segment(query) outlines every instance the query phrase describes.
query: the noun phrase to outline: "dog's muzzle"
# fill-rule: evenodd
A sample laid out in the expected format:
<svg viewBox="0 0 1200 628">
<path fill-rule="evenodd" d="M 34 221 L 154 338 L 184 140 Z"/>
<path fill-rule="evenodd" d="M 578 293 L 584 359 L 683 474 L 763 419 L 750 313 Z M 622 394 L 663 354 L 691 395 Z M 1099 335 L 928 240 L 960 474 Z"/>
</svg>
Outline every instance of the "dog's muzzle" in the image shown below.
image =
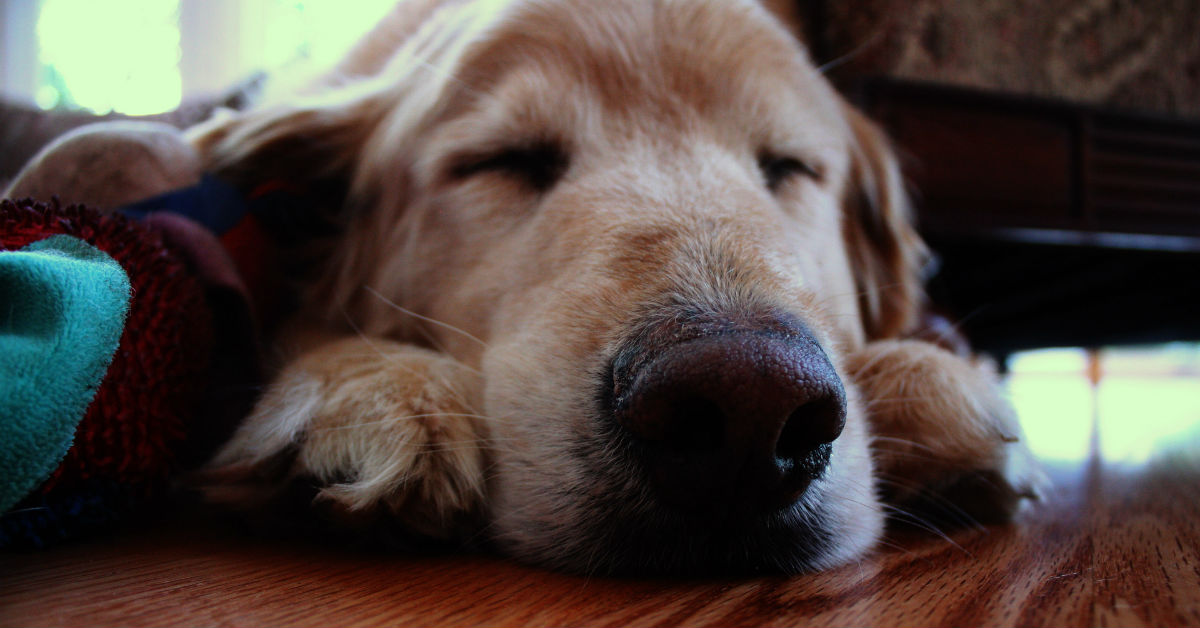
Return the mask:
<svg viewBox="0 0 1200 628">
<path fill-rule="evenodd" d="M 828 467 L 833 442 L 842 432 L 846 415 L 845 393 L 839 376 L 815 338 L 801 323 L 776 317 L 684 319 L 674 318 L 646 326 L 612 360 L 611 406 L 616 422 L 630 438 L 650 484 L 663 505 L 714 523 L 766 514 L 792 505 Z"/>
</svg>

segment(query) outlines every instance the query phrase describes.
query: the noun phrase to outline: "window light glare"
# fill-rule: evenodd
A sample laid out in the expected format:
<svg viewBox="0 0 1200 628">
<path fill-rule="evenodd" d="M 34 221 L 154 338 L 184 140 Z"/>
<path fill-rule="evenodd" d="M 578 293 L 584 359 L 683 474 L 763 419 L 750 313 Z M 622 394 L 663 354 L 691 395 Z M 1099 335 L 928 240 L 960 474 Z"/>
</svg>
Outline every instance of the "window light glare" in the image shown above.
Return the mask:
<svg viewBox="0 0 1200 628">
<path fill-rule="evenodd" d="M 180 37 L 178 22 L 178 0 L 43 0 L 37 26 L 40 60 L 49 84 L 38 90 L 38 104 L 43 107 L 71 104 L 99 113 L 114 111 L 134 115 L 158 113 L 175 109 L 182 100 L 182 82 L 179 69 Z"/>
<path fill-rule="evenodd" d="M 1096 412 L 1095 394 L 1086 376 L 1086 352 L 1079 349 L 1054 349 L 1021 353 L 1012 356 L 1007 384 L 1010 399 L 1022 425 L 1028 445 L 1036 456 L 1043 460 L 1074 461 L 1085 459 L 1090 451 L 1090 437 Z"/>
<path fill-rule="evenodd" d="M 36 105 L 43 110 L 47 110 L 52 109 L 58 105 L 61 101 L 62 97 L 58 89 L 50 85 L 41 85 L 37 90 L 34 97 Z"/>
<path fill-rule="evenodd" d="M 1093 383 L 1086 350 L 1078 349 L 1054 349 L 1018 353 L 1010 358 L 1007 387 L 1033 453 L 1044 460 L 1079 461 L 1091 454 L 1093 429 L 1098 434 L 1097 453 L 1107 464 L 1143 464 L 1179 444 L 1200 439 L 1200 344 L 1176 343 L 1155 347 L 1108 348 L 1100 350 L 1095 371 L 1099 382 Z"/>
</svg>

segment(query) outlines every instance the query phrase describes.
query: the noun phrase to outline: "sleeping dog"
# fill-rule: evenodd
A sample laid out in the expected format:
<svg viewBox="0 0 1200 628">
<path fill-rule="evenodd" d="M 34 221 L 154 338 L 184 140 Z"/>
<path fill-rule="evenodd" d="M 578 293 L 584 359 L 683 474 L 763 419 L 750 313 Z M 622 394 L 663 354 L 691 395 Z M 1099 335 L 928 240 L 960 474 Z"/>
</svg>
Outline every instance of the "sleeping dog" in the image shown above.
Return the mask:
<svg viewBox="0 0 1200 628">
<path fill-rule="evenodd" d="M 304 182 L 337 217 L 339 227 L 304 285 L 300 309 L 277 335 L 278 370 L 250 416 L 202 474 L 211 500 L 249 508 L 269 508 L 298 484 L 313 489 L 312 510 L 353 531 L 381 525 L 435 540 L 485 539 L 513 557 L 571 571 L 821 570 L 859 558 L 880 539 L 887 513 L 935 502 L 976 515 L 1010 516 L 1035 490 L 1037 476 L 993 373 L 976 361 L 915 338 L 923 305 L 919 274 L 927 252 L 913 228 L 896 161 L 883 134 L 834 91 L 782 20 L 752 0 L 406 0 L 384 19 L 330 75 L 289 97 L 214 118 L 181 136 L 187 158 L 163 157 L 185 171 L 206 171 L 245 187 L 272 180 Z M 137 133 L 99 130 L 98 137 L 118 145 Z"/>
</svg>

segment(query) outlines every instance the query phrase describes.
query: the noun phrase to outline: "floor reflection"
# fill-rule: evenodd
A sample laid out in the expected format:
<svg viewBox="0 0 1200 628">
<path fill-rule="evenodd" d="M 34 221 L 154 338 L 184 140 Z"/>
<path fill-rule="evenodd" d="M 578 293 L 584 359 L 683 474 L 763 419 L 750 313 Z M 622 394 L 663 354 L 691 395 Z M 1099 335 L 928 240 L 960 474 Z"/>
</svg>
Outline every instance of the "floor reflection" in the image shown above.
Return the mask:
<svg viewBox="0 0 1200 628">
<path fill-rule="evenodd" d="M 1051 349 L 1016 354 L 1010 358 L 1007 386 L 1033 452 L 1047 462 L 1084 461 L 1095 447 L 1106 464 L 1140 465 L 1167 451 L 1200 450 L 1200 344 L 1180 343 L 1151 347 L 1088 350 L 1078 349 Z"/>
</svg>

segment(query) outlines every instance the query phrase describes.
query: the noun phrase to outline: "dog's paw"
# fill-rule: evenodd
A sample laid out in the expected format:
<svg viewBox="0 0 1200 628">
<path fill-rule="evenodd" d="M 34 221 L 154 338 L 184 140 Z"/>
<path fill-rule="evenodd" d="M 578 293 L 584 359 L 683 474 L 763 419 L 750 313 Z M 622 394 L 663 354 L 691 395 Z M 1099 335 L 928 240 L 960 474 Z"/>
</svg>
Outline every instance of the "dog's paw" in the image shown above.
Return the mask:
<svg viewBox="0 0 1200 628">
<path fill-rule="evenodd" d="M 357 338 L 324 345 L 288 365 L 271 385 L 248 418 L 197 479 L 208 500 L 247 510 L 280 507 L 281 500 L 300 498 L 310 501 L 314 511 L 348 529 L 385 526 L 402 528 L 402 534 L 435 539 L 451 539 L 462 534 L 477 517 L 484 497 L 485 425 L 472 409 L 473 374 L 468 368 L 439 353 L 387 341 Z"/>
<path fill-rule="evenodd" d="M 1004 397 L 992 367 L 980 361 L 970 361 L 931 344 L 913 340 L 890 340 L 870 343 L 847 360 L 847 371 L 862 393 L 874 436 L 873 450 L 883 499 L 904 512 L 943 523 L 992 522 L 1010 519 L 1024 503 L 1040 499 L 1048 481 L 1025 443 L 1015 413 Z"/>
</svg>

